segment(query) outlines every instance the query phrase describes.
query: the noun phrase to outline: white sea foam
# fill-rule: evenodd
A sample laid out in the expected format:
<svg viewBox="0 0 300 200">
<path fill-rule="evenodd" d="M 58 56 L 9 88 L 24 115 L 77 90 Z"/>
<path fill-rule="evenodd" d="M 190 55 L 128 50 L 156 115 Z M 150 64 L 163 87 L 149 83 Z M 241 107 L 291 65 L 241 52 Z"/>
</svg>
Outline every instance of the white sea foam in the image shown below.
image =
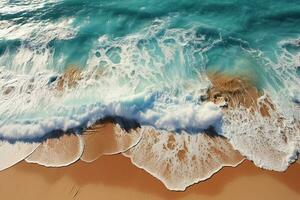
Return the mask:
<svg viewBox="0 0 300 200">
<path fill-rule="evenodd" d="M 300 148 L 300 137 L 299 126 L 293 121 L 289 121 L 283 118 L 282 119 L 277 115 L 272 115 L 271 118 L 265 118 L 258 114 L 253 114 L 249 111 L 243 108 L 229 111 L 224 114 L 224 121 L 223 126 L 224 136 L 228 138 L 236 150 L 238 150 L 250 160 L 254 161 L 257 166 L 278 171 L 284 171 L 288 167 L 290 163 L 294 162 L 297 157 L 297 153 Z"/>
<path fill-rule="evenodd" d="M 77 29 L 73 27 L 72 28 L 73 18 L 67 19 L 61 19 L 57 21 L 32 21 L 24 24 L 20 24 L 10 20 L 2 20 L 0 23 L 0 39 L 5 40 L 17 40 L 30 41 L 30 45 L 37 45 L 46 44 L 50 41 L 54 39 L 60 40 L 64 40 L 72 38 L 76 35 Z"/>
<path fill-rule="evenodd" d="M 28 12 L 32 11 L 37 10 L 44 7 L 45 5 L 55 3 L 59 1 L 60 0 L 24 0 L 17 2 L 10 3 L 12 2 L 8 0 L 1 0 L 0 3 L 0 14 L 14 14 L 22 12 Z"/>
<path fill-rule="evenodd" d="M 170 131 L 185 130 L 193 132 L 206 129 L 212 126 L 218 128 L 222 116 L 220 108 L 212 103 L 204 103 L 201 99 L 209 86 L 209 82 L 205 74 L 200 73 L 203 69 L 205 60 L 201 55 L 209 49 L 209 45 L 205 44 L 205 38 L 196 35 L 194 30 L 167 29 L 162 36 L 161 30 L 165 30 L 165 22 L 156 20 L 150 28 L 139 33 L 120 38 L 112 39 L 103 36 L 91 51 L 87 64 L 87 68 L 81 73 L 82 77 L 75 88 L 67 89 L 62 95 L 58 95 L 53 83 L 49 83 L 50 78 L 57 74 L 48 70 L 46 66 L 53 63 L 53 52 L 47 49 L 41 53 L 31 49 L 21 46 L 12 59 L 9 53 L 3 54 L 0 59 L 1 64 L 6 66 L 1 69 L 0 88 L 12 90 L 7 94 L 2 92 L 0 100 L 1 119 L 0 136 L 8 139 L 19 139 L 40 137 L 53 130 L 60 129 L 65 131 L 82 125 L 87 126 L 107 116 L 119 116 L 136 120 L 142 124 Z M 181 60 L 176 60 L 178 55 Z M 196 59 L 195 55 L 199 55 Z M 8 68 L 5 64 L 9 64 Z"/>
<path fill-rule="evenodd" d="M 171 110 L 167 107 L 163 108 L 158 107 L 163 104 L 155 105 L 151 107 L 144 107 L 155 102 L 146 98 L 140 102 L 141 107 L 137 107 L 134 103 L 128 105 L 126 101 L 122 101 L 111 103 L 108 105 L 97 105 L 81 106 L 80 108 L 72 107 L 63 113 L 72 113 L 72 116 L 56 117 L 47 117 L 32 123 L 8 122 L 0 127 L 0 136 L 7 139 L 22 139 L 40 137 L 54 130 L 61 130 L 66 131 L 70 129 L 76 128 L 82 125 L 91 125 L 98 120 L 108 116 L 119 116 L 136 120 L 142 124 L 148 124 L 161 129 L 169 130 L 169 131 L 181 129 L 182 130 L 204 130 L 212 126 L 217 126 L 222 118 L 221 110 L 215 105 L 211 103 L 205 103 L 202 105 L 189 105 L 185 104 L 179 105 L 175 105 Z M 134 102 L 141 99 L 134 99 Z"/>
</svg>

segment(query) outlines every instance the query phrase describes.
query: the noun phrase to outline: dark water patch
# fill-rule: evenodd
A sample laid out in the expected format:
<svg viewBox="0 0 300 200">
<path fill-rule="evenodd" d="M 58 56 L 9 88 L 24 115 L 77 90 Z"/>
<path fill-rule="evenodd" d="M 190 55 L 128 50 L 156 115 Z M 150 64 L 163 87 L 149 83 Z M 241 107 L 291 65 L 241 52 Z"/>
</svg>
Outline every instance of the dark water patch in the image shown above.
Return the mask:
<svg viewBox="0 0 300 200">
<path fill-rule="evenodd" d="M 50 85 L 56 81 L 58 77 L 59 76 L 52 76 L 49 78 L 48 85 Z"/>
<path fill-rule="evenodd" d="M 296 71 L 297 74 L 300 78 L 300 66 L 297 66 Z"/>
<path fill-rule="evenodd" d="M 92 46 L 94 37 L 86 35 L 80 35 L 72 39 L 66 40 L 53 40 L 49 42 L 47 46 L 52 49 L 53 49 L 54 55 L 54 65 L 60 72 L 64 71 L 65 67 L 72 63 L 76 63 L 83 68 L 85 67 L 89 56 L 90 50 Z M 64 62 L 62 66 L 60 62 L 58 62 L 61 57 L 64 57 Z"/>
<path fill-rule="evenodd" d="M 225 138 L 225 137 L 219 134 L 216 129 L 212 126 L 209 127 L 209 128 L 203 131 L 203 134 L 205 134 L 213 138 L 217 137 L 224 138 Z"/>
<path fill-rule="evenodd" d="M 273 14 L 268 15 L 263 18 L 269 20 L 271 21 L 280 22 L 299 22 L 300 20 L 300 12 L 299 10 L 295 10 L 291 9 L 286 11 L 276 12 Z"/>
<path fill-rule="evenodd" d="M 136 120 L 124 118 L 125 117 L 115 116 L 108 116 L 110 117 L 105 117 L 105 118 L 96 122 L 98 124 L 109 122 L 116 124 L 118 124 L 121 128 L 127 132 L 129 132 L 138 128 L 141 128 L 141 126 Z"/>
<path fill-rule="evenodd" d="M 0 40 L 0 56 L 6 51 L 12 52 L 16 52 L 17 49 L 22 45 L 22 41 L 20 40 Z"/>
</svg>

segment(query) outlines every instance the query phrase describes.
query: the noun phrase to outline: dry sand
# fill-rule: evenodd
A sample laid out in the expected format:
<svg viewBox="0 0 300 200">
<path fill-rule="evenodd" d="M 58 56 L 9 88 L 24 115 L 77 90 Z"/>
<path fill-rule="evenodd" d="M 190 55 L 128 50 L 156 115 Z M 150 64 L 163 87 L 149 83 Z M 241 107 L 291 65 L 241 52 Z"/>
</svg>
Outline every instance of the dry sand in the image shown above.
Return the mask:
<svg viewBox="0 0 300 200">
<path fill-rule="evenodd" d="M 275 200 L 295 200 L 300 199 L 300 165 L 297 163 L 291 166 L 287 172 L 283 173 L 262 170 L 254 166 L 250 161 L 246 161 L 237 168 L 225 168 L 208 180 L 192 186 L 188 188 L 185 192 L 176 192 L 168 191 L 161 182 L 144 171 L 134 166 L 129 159 L 119 155 L 105 156 L 91 163 L 87 163 L 80 161 L 70 166 L 61 168 L 48 168 L 34 164 L 30 164 L 22 162 L 0 173 L 0 187 L 1 199 L 46 199 L 64 200 L 73 199 L 82 199 L 86 200 L 101 199 L 117 199 L 144 200 L 172 199 L 176 200 L 183 199 L 203 199 L 208 200 L 212 199 L 233 200 L 237 199 L 250 200 L 270 199 Z"/>
</svg>

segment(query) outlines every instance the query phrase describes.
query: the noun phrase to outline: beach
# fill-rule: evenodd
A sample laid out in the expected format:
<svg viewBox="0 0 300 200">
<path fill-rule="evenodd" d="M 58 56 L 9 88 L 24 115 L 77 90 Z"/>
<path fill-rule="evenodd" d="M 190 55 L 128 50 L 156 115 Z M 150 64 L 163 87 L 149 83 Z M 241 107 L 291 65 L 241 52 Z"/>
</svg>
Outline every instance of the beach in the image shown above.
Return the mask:
<svg viewBox="0 0 300 200">
<path fill-rule="evenodd" d="M 200 200 L 300 200 L 300 2 L 281 0 L 274 1 L 244 1 L 226 0 L 192 1 L 182 0 L 172 1 L 150 0 L 107 1 L 59 0 L 26 0 L 20 1 L 0 0 L 0 200 L 38 199 L 125 200 Z"/>
<path fill-rule="evenodd" d="M 111 156 L 103 156 L 91 163 L 87 163 L 79 161 L 69 166 L 60 168 L 48 168 L 34 164 L 29 164 L 24 161 L 0 173 L 0 192 L 3 199 L 61 199 L 65 200 L 72 199 L 86 199 L 90 200 L 97 199 L 141 199 L 162 200 L 173 199 L 180 200 L 187 199 L 191 200 L 196 199 L 224 199 L 242 199 L 246 200 L 249 199 L 295 200 L 300 198 L 300 164 L 296 163 L 290 166 L 286 172 L 282 173 L 263 170 L 254 166 L 251 162 L 246 160 L 239 166 L 235 168 L 226 167 L 207 180 L 194 185 L 187 188 L 185 192 L 176 192 L 167 190 L 161 182 L 143 170 L 136 167 L 131 163 L 129 159 L 119 154 Z"/>
</svg>

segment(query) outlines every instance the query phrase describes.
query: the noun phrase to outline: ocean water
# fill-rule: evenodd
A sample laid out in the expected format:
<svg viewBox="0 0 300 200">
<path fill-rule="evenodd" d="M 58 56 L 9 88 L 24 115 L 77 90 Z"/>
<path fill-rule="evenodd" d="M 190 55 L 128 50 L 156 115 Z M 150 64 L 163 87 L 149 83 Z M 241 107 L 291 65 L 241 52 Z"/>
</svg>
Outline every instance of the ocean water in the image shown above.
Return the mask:
<svg viewBox="0 0 300 200">
<path fill-rule="evenodd" d="M 39 139 L 58 130 L 79 132 L 83 129 L 106 117 L 116 116 L 136 121 L 142 126 L 154 128 L 161 132 L 172 131 L 177 133 L 198 134 L 213 126 L 218 134 L 226 137 L 237 150 L 260 167 L 281 171 L 286 169 L 289 164 L 295 160 L 300 149 L 300 19 L 300 4 L 298 0 L 259 1 L 230 0 L 188 1 L 129 0 L 125 1 L 111 0 L 48 0 L 0 0 L 0 139 L 11 141 L 27 141 Z M 246 108 L 240 107 L 225 113 L 219 105 L 202 100 L 211 84 L 208 73 L 216 73 L 228 76 L 250 77 L 258 89 L 264 93 L 263 98 L 269 97 L 276 108 L 269 118 L 264 118 L 258 113 L 252 114 Z M 76 66 L 81 72 L 81 77 L 76 87 L 65 88 L 62 94 L 57 91 L 56 86 L 59 79 L 70 66 Z"/>
</svg>

